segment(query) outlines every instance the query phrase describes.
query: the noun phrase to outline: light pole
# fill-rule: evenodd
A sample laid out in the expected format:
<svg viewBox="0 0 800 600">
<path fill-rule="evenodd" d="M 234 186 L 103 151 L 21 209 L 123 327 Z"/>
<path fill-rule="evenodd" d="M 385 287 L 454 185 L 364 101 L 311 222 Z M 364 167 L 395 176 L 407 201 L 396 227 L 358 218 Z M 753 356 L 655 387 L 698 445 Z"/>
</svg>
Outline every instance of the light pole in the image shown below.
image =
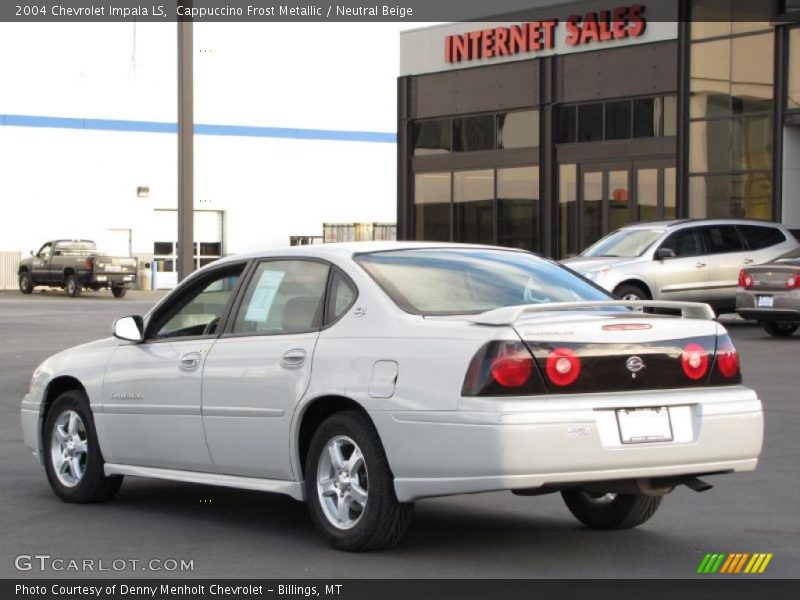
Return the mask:
<svg viewBox="0 0 800 600">
<path fill-rule="evenodd" d="M 177 263 L 178 281 L 181 281 L 194 271 L 194 238 L 193 217 L 194 213 L 193 190 L 193 38 L 192 21 L 190 17 L 179 17 L 177 22 L 178 32 L 178 213 L 178 238 Z M 191 8 L 191 2 L 187 2 L 186 6 Z"/>
</svg>

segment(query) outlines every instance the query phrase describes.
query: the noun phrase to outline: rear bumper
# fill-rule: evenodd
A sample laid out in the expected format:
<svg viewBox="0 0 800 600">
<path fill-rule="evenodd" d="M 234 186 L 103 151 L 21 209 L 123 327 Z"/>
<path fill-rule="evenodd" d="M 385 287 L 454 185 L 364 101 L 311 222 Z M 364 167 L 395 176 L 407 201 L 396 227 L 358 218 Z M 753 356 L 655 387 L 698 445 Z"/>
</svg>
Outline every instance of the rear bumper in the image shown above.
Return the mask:
<svg viewBox="0 0 800 600">
<path fill-rule="evenodd" d="M 771 322 L 800 322 L 800 290 L 757 291 L 741 290 L 737 294 L 737 312 L 743 319 Z M 770 296 L 773 303 L 772 307 L 757 307 L 757 300 L 758 296 Z"/>
<path fill-rule="evenodd" d="M 96 273 L 87 272 L 82 276 L 81 280 L 83 284 L 88 286 L 95 285 L 103 286 L 114 285 L 119 285 L 128 286 L 134 284 L 136 280 L 136 275 L 132 273 Z"/>
<path fill-rule="evenodd" d="M 395 478 L 396 493 L 402 502 L 425 497 L 488 491 L 521 489 L 609 480 L 663 477 L 709 473 L 755 470 L 763 439 L 763 419 L 761 402 L 753 391 L 740 386 L 722 388 L 663 391 L 646 393 L 588 394 L 580 396 L 499 402 L 501 411 L 399 412 L 371 413 L 381 435 Z M 675 440 L 668 442 L 625 444 L 621 442 L 616 416 L 617 408 L 668 407 Z"/>
</svg>

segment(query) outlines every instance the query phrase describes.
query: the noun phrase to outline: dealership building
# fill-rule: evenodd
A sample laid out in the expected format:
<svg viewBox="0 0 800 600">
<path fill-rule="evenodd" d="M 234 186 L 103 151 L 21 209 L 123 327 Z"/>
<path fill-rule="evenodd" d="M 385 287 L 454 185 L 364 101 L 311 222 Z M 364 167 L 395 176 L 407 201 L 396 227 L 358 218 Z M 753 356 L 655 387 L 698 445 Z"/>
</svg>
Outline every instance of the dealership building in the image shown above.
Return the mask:
<svg viewBox="0 0 800 600">
<path fill-rule="evenodd" d="M 741 217 L 778 221 L 800 231 L 800 22 L 793 2 L 721 0 L 684 0 L 673 2 L 645 2 L 623 6 L 606 1 L 555 3 L 551 8 L 504 17 L 502 22 L 448 24 L 401 32 L 401 72 L 398 83 L 398 237 L 405 239 L 487 243 L 523 248 L 558 257 L 579 252 L 608 232 L 631 222 L 678 218 Z"/>
</svg>

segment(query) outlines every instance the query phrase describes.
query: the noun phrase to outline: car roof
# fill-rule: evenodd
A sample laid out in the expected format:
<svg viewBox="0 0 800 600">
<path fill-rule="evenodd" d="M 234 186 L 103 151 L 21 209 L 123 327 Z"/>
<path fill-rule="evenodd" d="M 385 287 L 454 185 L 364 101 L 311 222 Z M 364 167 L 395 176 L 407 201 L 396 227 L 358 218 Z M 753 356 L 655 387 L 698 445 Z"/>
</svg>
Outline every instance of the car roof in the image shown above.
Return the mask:
<svg viewBox="0 0 800 600">
<path fill-rule="evenodd" d="M 346 242 L 280 247 L 276 247 L 247 253 L 232 255 L 214 263 L 219 265 L 223 262 L 238 261 L 270 257 L 281 257 L 302 256 L 323 258 L 336 256 L 340 257 L 353 256 L 357 254 L 403 250 L 436 249 L 487 249 L 532 254 L 524 250 L 487 245 L 461 244 L 455 243 L 433 242 L 397 241 L 364 241 L 360 242 Z"/>
<path fill-rule="evenodd" d="M 738 218 L 718 218 L 716 219 L 682 219 L 636 223 L 625 226 L 621 229 L 679 229 L 691 226 L 714 225 L 755 225 L 770 226 L 778 228 L 782 228 L 781 224 L 772 221 Z"/>
</svg>

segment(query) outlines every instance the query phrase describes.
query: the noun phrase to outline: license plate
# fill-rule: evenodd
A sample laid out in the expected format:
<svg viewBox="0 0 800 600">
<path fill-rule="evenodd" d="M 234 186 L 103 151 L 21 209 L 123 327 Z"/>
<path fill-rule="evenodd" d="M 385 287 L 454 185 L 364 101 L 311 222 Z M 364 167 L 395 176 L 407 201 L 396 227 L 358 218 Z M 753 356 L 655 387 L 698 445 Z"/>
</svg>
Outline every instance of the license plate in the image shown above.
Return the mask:
<svg viewBox="0 0 800 600">
<path fill-rule="evenodd" d="M 669 413 L 666 407 L 659 408 L 621 409 L 616 411 L 621 440 L 622 444 L 630 444 L 672 441 L 673 437 Z"/>
<path fill-rule="evenodd" d="M 107 277 L 103 275 L 98 275 L 96 278 L 98 282 L 103 282 L 107 281 Z"/>
<path fill-rule="evenodd" d="M 131 281 L 133 280 L 133 276 L 125 276 L 124 275 L 123 280 L 127 282 L 127 281 Z"/>
<path fill-rule="evenodd" d="M 757 307 L 764 307 L 769 308 L 773 307 L 773 296 L 757 296 Z"/>
</svg>

